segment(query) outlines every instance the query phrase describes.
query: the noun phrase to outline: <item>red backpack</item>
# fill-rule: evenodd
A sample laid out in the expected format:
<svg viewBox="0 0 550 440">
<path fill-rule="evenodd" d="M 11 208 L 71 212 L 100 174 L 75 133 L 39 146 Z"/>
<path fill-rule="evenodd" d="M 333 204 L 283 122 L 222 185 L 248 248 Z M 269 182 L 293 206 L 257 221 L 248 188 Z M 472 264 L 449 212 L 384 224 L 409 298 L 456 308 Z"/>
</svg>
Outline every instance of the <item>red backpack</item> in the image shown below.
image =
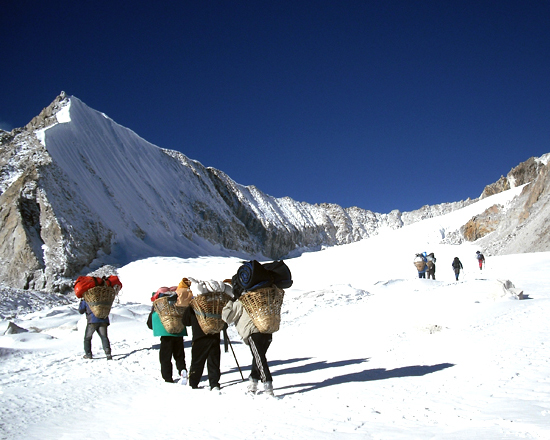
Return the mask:
<svg viewBox="0 0 550 440">
<path fill-rule="evenodd" d="M 99 286 L 106 285 L 114 288 L 117 294 L 123 286 L 118 276 L 112 275 L 107 278 L 105 277 L 79 276 L 76 281 L 74 288 L 75 294 L 78 298 L 82 298 L 85 292 L 94 287 Z"/>
<path fill-rule="evenodd" d="M 103 285 L 105 284 L 104 279 L 99 277 L 83 276 L 79 276 L 76 281 L 74 288 L 75 294 L 78 298 L 82 298 L 85 292 L 90 289 L 97 286 Z"/>
<path fill-rule="evenodd" d="M 122 289 L 122 284 L 119 278 L 115 275 L 110 275 L 106 280 L 107 285 L 108 285 L 114 288 L 117 293 Z"/>
</svg>

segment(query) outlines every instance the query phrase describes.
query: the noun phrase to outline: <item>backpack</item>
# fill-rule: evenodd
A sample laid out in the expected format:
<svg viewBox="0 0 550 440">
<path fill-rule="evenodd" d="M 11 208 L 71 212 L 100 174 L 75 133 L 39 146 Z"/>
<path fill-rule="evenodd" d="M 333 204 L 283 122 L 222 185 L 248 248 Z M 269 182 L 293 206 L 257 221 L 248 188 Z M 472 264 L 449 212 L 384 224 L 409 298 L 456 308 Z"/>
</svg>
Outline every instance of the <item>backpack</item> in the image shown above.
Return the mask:
<svg viewBox="0 0 550 440">
<path fill-rule="evenodd" d="M 165 287 L 160 287 L 156 292 L 152 294 L 151 301 L 152 302 L 164 296 L 169 296 L 175 293 L 176 293 L 176 286 L 168 287 L 163 286 Z"/>
<path fill-rule="evenodd" d="M 106 284 L 114 288 L 117 293 L 122 289 L 122 284 L 118 276 L 114 275 L 112 275 L 104 279 Z"/>
<path fill-rule="evenodd" d="M 273 277 L 273 282 L 278 288 L 283 289 L 289 288 L 292 286 L 293 282 L 290 270 L 286 264 L 281 260 L 263 264 L 264 268 L 271 272 Z"/>
<path fill-rule="evenodd" d="M 105 276 L 101 277 L 83 276 L 79 276 L 76 281 L 74 288 L 75 294 L 78 298 L 82 298 L 85 292 L 92 288 L 105 285 L 114 288 L 117 294 L 122 288 L 122 284 L 117 275 L 112 275 L 108 277 Z"/>
<path fill-rule="evenodd" d="M 421 253 L 417 253 L 413 262 L 413 263 L 419 272 L 421 272 L 425 271 L 426 262 L 425 259 Z"/>
<path fill-rule="evenodd" d="M 237 299 L 243 291 L 251 290 L 272 285 L 273 284 L 282 289 L 291 287 L 293 283 L 291 273 L 287 265 L 282 260 L 269 263 L 261 264 L 256 260 L 252 260 L 242 264 L 239 268 L 236 275 L 232 277 L 233 294 Z"/>
<path fill-rule="evenodd" d="M 79 276 L 76 281 L 74 287 L 75 294 L 77 298 L 83 298 L 85 292 L 92 288 L 97 286 L 101 286 L 105 284 L 105 280 L 101 277 L 83 276 Z"/>
</svg>

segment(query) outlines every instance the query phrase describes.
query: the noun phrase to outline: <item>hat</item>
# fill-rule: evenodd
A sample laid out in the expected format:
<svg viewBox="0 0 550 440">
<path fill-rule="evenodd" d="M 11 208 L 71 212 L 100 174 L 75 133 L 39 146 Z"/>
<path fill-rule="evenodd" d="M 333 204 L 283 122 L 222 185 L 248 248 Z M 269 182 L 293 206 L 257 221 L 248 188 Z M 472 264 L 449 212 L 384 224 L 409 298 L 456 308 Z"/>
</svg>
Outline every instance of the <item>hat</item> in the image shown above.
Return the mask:
<svg viewBox="0 0 550 440">
<path fill-rule="evenodd" d="M 187 278 L 184 277 L 180 282 L 178 286 L 178 287 L 182 288 L 187 287 L 188 289 L 191 285 L 191 281 Z"/>
</svg>

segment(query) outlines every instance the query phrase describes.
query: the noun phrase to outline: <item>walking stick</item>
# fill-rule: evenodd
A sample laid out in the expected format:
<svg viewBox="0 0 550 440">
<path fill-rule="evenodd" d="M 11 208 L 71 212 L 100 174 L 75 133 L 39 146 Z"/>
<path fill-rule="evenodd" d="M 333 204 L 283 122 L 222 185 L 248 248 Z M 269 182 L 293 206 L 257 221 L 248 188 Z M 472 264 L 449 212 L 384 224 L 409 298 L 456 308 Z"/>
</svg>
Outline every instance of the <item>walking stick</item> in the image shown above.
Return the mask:
<svg viewBox="0 0 550 440">
<path fill-rule="evenodd" d="M 242 380 L 245 381 L 243 374 L 237 359 L 230 340 L 227 334 L 227 330 L 225 329 L 223 329 L 224 339 L 224 343 L 226 342 L 229 346 L 230 347 L 232 352 L 238 368 L 241 376 Z"/>
</svg>

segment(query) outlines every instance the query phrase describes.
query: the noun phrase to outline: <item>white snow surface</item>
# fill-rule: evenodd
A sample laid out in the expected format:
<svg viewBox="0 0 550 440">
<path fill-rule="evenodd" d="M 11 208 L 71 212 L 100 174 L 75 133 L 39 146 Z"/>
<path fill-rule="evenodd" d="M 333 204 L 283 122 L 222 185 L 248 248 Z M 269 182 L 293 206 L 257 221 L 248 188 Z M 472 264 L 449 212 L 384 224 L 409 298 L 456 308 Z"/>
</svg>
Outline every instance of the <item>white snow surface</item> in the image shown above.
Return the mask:
<svg viewBox="0 0 550 440">
<path fill-rule="evenodd" d="M 0 289 L 0 439 L 222 439 L 226 440 L 261 439 L 550 439 L 550 252 L 489 257 L 483 270 L 478 269 L 475 244 L 441 245 L 441 233 L 484 209 L 483 204 L 506 203 L 522 188 L 516 188 L 447 215 L 423 221 L 352 244 L 330 248 L 286 261 L 292 272 L 295 285 L 286 290 L 280 331 L 276 332 L 267 355 L 274 380 L 275 397 L 249 396 L 232 353 L 222 353 L 221 392 L 209 391 L 205 369 L 200 390 L 162 381 L 158 356 L 159 341 L 146 326 L 151 293 L 159 287 L 177 285 L 183 276 L 219 280 L 233 276 L 241 262 L 235 257 L 205 257 L 189 259 L 158 257 L 135 261 L 119 269 L 118 273 L 124 286 L 111 311 L 109 333 L 114 361 L 106 361 L 97 334 L 92 341 L 95 360 L 82 359 L 85 318 L 77 313 L 78 300 L 46 295 L 41 302 L 35 293 Z M 434 252 L 437 259 L 436 280 L 419 279 L 412 263 L 416 252 Z M 251 355 L 232 327 L 228 328 L 232 346 L 245 379 L 249 372 Z M 450 264 L 456 255 L 465 265 L 457 283 Z M 187 367 L 191 363 L 190 335 L 185 340 Z M 9 333 L 10 323 L 28 331 Z M 515 290 L 504 287 L 507 280 L 514 284 Z M 527 298 L 518 300 L 520 290 Z"/>
</svg>

